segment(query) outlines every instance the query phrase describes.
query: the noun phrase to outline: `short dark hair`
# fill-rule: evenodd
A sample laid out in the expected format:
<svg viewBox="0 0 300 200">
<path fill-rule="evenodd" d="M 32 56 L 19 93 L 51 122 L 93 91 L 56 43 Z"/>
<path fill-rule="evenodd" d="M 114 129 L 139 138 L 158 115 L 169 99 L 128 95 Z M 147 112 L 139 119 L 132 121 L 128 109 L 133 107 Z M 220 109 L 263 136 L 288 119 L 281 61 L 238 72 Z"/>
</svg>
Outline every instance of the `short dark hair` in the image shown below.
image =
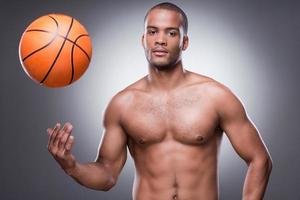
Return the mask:
<svg viewBox="0 0 300 200">
<path fill-rule="evenodd" d="M 181 14 L 183 20 L 182 22 L 184 33 L 187 34 L 188 30 L 188 20 L 186 15 L 184 11 L 176 5 L 168 2 L 165 2 L 158 4 L 149 9 L 146 14 L 144 20 L 144 24 L 146 20 L 146 19 L 151 11 L 155 9 L 163 9 L 175 11 L 180 14 Z"/>
</svg>

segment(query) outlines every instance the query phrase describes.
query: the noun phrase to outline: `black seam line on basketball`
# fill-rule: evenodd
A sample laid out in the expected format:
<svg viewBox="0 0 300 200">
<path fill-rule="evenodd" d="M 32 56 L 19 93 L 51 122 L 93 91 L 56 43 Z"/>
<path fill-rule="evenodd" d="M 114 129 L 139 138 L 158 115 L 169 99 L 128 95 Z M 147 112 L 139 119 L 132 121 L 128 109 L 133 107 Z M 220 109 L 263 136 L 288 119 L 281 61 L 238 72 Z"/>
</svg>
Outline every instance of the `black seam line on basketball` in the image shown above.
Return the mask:
<svg viewBox="0 0 300 200">
<path fill-rule="evenodd" d="M 53 17 L 49 16 L 50 17 L 55 21 L 57 28 L 56 26 L 56 31 L 53 37 L 50 41 L 50 42 L 45 45 L 42 47 L 32 52 L 26 56 L 22 59 L 23 62 L 28 58 L 34 54 L 40 51 L 50 45 L 55 39 L 58 34 L 59 26 L 58 28 L 58 23 Z"/>
<path fill-rule="evenodd" d="M 73 81 L 74 75 L 74 59 L 73 61 L 74 55 L 74 48 L 78 39 L 84 36 L 88 36 L 85 34 L 81 34 L 83 35 L 79 35 L 75 40 L 72 47 L 71 52 L 71 59 L 72 73 L 71 79 L 69 83 L 70 85 Z"/>
<path fill-rule="evenodd" d="M 56 36 L 58 36 L 67 40 L 67 41 L 72 43 L 73 44 L 74 44 L 83 51 L 83 53 L 87 56 L 89 61 L 90 61 L 90 57 L 86 51 L 79 45 L 75 43 L 73 42 L 75 41 L 69 40 L 71 39 L 65 37 L 65 36 L 59 34 Z M 39 32 L 52 33 L 52 32 L 44 30 L 38 29 L 32 29 L 25 31 L 28 32 Z M 90 36 L 87 34 L 82 34 L 85 36 Z M 80 36 L 82 36 L 81 34 Z"/>
<path fill-rule="evenodd" d="M 67 38 L 70 31 L 72 27 L 74 19 L 72 17 L 71 20 L 72 18 L 71 23 L 69 27 L 69 28 L 65 37 L 66 37 L 64 40 L 59 50 L 59 51 L 56 56 L 50 68 L 45 76 L 40 83 L 43 83 L 46 79 L 50 73 L 56 62 L 63 48 L 66 41 L 66 38 Z"/>
</svg>

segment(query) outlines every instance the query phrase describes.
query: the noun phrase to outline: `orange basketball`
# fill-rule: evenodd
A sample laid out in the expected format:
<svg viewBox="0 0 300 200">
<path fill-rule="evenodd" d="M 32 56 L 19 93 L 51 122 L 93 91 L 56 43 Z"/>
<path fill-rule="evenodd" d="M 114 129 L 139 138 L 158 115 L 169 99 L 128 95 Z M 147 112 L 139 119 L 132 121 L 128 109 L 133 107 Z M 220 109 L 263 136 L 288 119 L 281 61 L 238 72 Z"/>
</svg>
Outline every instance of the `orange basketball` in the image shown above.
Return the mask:
<svg viewBox="0 0 300 200">
<path fill-rule="evenodd" d="M 87 69 L 91 59 L 92 53 L 92 43 L 87 31 L 77 20 L 69 16 L 58 14 L 50 14 L 38 18 L 29 25 L 22 35 L 19 46 L 19 56 L 24 70 L 31 79 L 40 84 L 49 87 L 62 87 L 70 84 L 79 79 Z"/>
</svg>

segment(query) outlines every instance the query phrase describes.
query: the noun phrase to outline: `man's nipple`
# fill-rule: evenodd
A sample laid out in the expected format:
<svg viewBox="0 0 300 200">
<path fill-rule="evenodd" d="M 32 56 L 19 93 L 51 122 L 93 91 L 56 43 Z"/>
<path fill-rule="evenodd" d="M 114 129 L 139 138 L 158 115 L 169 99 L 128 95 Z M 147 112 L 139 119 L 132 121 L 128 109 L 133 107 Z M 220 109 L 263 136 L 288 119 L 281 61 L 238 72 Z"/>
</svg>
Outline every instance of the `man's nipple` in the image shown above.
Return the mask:
<svg viewBox="0 0 300 200">
<path fill-rule="evenodd" d="M 142 138 L 141 137 L 138 141 L 139 144 L 144 144 L 145 142 L 146 141 Z"/>
<path fill-rule="evenodd" d="M 196 135 L 196 141 L 198 142 L 202 142 L 200 143 L 204 142 L 204 137 L 200 135 L 198 135 L 197 137 Z"/>
</svg>

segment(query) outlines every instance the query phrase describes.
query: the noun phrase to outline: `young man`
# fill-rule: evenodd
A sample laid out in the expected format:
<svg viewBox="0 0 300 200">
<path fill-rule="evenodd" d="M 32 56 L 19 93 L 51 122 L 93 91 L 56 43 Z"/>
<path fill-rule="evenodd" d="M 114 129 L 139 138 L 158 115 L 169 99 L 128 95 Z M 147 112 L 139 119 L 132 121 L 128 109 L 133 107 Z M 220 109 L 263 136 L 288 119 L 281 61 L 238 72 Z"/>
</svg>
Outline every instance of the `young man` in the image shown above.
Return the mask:
<svg viewBox="0 0 300 200">
<path fill-rule="evenodd" d="M 229 89 L 211 78 L 185 70 L 182 65 L 181 54 L 188 46 L 187 28 L 188 24 L 185 13 L 174 4 L 164 3 L 155 6 L 149 10 L 145 18 L 145 31 L 142 37 L 142 43 L 148 63 L 149 74 L 129 86 L 114 96 L 107 107 L 104 116 L 104 131 L 96 161 L 89 163 L 79 163 L 70 151 L 75 139 L 71 136 L 72 127 L 71 123 L 66 123 L 62 129 L 59 123 L 52 129 L 48 129 L 49 139 L 48 148 L 50 152 L 67 174 L 86 187 L 94 189 L 107 191 L 115 185 L 127 158 L 127 146 L 134 161 L 136 169 L 133 193 L 133 200 L 166 200 L 170 199 L 207 200 L 214 200 L 219 198 L 218 191 L 218 154 L 222 137 L 224 131 L 238 154 L 247 163 L 248 168 L 243 191 L 243 199 L 256 200 L 262 199 L 267 185 L 272 166 L 271 158 L 257 130 L 248 117 L 242 103 Z"/>
</svg>

